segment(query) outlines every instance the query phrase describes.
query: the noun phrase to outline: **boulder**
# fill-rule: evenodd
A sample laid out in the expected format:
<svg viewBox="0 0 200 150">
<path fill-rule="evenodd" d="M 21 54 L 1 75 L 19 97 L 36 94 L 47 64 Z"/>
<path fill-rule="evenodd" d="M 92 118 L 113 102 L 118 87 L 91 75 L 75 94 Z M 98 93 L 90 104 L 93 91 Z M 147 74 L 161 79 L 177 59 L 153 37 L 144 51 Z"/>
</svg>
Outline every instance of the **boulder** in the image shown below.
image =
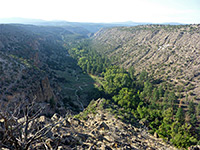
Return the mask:
<svg viewBox="0 0 200 150">
<path fill-rule="evenodd" d="M 130 145 L 126 145 L 122 148 L 125 150 L 131 150 L 131 146 Z"/>
<path fill-rule="evenodd" d="M 65 119 L 62 123 L 63 126 L 66 127 L 71 127 L 71 123 L 67 120 Z"/>
<path fill-rule="evenodd" d="M 43 123 L 45 123 L 46 119 L 46 117 L 45 116 L 41 116 L 38 118 L 38 122 Z"/>
<path fill-rule="evenodd" d="M 0 127 L 3 127 L 4 125 L 4 119 L 0 119 Z"/>
<path fill-rule="evenodd" d="M 198 145 L 194 146 L 192 146 L 187 149 L 191 150 L 200 150 L 200 146 Z"/>
<path fill-rule="evenodd" d="M 83 149 L 88 149 L 90 146 L 90 144 L 88 143 L 84 143 L 82 146 Z"/>
<path fill-rule="evenodd" d="M 10 149 L 2 147 L 1 150 L 10 150 Z"/>
<path fill-rule="evenodd" d="M 155 149 L 151 147 L 147 147 L 149 148 L 146 148 L 146 150 L 155 150 Z"/>
<path fill-rule="evenodd" d="M 87 149 L 90 150 L 96 150 L 97 149 L 95 145 L 89 145 L 91 146 Z"/>
<path fill-rule="evenodd" d="M 98 127 L 97 129 L 101 130 L 99 129 L 108 130 L 109 130 L 109 128 L 105 122 L 102 122 Z"/>
<path fill-rule="evenodd" d="M 86 134 L 78 133 L 74 136 L 76 137 L 81 141 L 86 141 L 88 137 L 88 135 Z"/>
<path fill-rule="evenodd" d="M 109 142 L 114 142 L 114 137 L 112 136 L 106 136 L 108 135 L 104 136 L 104 139 L 108 141 Z"/>
<path fill-rule="evenodd" d="M 154 134 L 155 139 L 156 138 L 158 138 L 159 137 L 156 131 Z"/>
<path fill-rule="evenodd" d="M 57 150 L 64 150 L 63 146 L 58 146 Z"/>
<path fill-rule="evenodd" d="M 59 119 L 60 117 L 56 112 L 51 118 L 52 121 L 57 122 Z"/>
<path fill-rule="evenodd" d="M 51 138 L 48 138 L 45 142 L 47 146 L 51 149 L 53 149 L 54 142 L 53 141 Z"/>
<path fill-rule="evenodd" d="M 105 145 L 104 149 L 107 150 L 112 150 L 112 148 L 106 145 Z"/>
<path fill-rule="evenodd" d="M 105 115 L 103 114 L 97 114 L 96 117 L 98 121 L 105 120 Z"/>
<path fill-rule="evenodd" d="M 79 119 L 75 118 L 68 118 L 68 122 L 73 126 L 78 127 L 81 123 L 81 121 Z"/>
</svg>

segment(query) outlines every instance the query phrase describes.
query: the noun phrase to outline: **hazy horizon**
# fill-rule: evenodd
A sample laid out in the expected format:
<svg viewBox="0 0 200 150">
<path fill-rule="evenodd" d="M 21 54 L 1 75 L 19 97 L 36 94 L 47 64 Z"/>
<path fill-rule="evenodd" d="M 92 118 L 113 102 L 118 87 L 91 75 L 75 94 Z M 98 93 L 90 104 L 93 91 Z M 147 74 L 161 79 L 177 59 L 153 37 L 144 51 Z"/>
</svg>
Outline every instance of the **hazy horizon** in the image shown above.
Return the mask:
<svg viewBox="0 0 200 150">
<path fill-rule="evenodd" d="M 0 18 L 0 23 L 14 23 L 18 22 L 16 23 L 20 22 L 18 23 L 25 21 L 27 24 L 27 22 L 31 23 L 44 22 L 68 22 L 83 23 L 95 23 L 99 24 L 97 23 L 102 24 L 100 23 L 105 24 L 111 24 L 114 23 L 112 24 L 120 23 L 118 24 L 123 23 L 141 23 L 148 24 L 148 23 L 157 24 L 172 23 L 185 24 L 187 23 L 177 22 L 153 22 L 155 23 L 151 22 L 135 22 L 130 20 L 118 22 L 100 22 L 84 21 L 76 21 L 60 20 L 49 20 L 41 19 L 25 18 L 18 17 L 14 17 L 12 18 Z"/>
<path fill-rule="evenodd" d="M 200 1 L 198 0 L 160 0 L 110 0 L 100 0 L 102 1 L 94 0 L 87 0 L 83 1 L 79 0 L 43 0 L 44 1 L 36 0 L 28 0 L 30 1 L 22 0 L 15 1 L 9 0 L 5 0 L 7 1 L 1 2 L 0 19 L 11 18 L 16 18 L 37 19 L 47 21 L 61 21 L 78 22 L 103 23 L 124 22 L 133 21 L 131 22 L 154 23 L 167 23 L 171 22 L 187 24 L 196 24 L 200 23 Z"/>
</svg>

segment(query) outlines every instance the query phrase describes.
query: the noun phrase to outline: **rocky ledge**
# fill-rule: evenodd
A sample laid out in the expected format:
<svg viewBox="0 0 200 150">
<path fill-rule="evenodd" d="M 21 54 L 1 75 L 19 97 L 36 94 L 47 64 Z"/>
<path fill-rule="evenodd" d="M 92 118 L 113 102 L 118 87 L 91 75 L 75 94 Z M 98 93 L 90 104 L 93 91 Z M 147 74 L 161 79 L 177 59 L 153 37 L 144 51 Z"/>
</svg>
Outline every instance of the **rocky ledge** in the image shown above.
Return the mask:
<svg viewBox="0 0 200 150">
<path fill-rule="evenodd" d="M 106 105 L 101 98 L 96 101 L 94 101 L 87 107 L 92 107 L 96 111 L 87 113 L 86 118 L 79 117 L 85 113 L 83 112 L 78 116 L 74 117 L 66 114 L 66 117 L 59 116 L 58 114 L 54 114 L 50 119 L 44 116 L 41 116 L 35 120 L 37 122 L 37 126 L 41 129 L 48 126 L 52 128 L 48 128 L 48 133 L 38 140 L 34 142 L 30 145 L 29 149 L 41 150 L 43 149 L 66 150 L 76 149 L 79 150 L 83 150 L 87 149 L 92 150 L 110 150 L 114 149 L 125 150 L 175 150 L 176 148 L 165 142 L 161 139 L 148 133 L 146 129 L 137 127 L 123 122 L 114 115 L 107 109 L 104 109 L 105 105 Z M 5 133 L 0 132 L 0 147 L 1 147 L 1 140 Z M 32 125 L 31 121 L 28 128 L 37 128 Z M 199 148 L 198 146 L 194 146 L 190 148 L 195 149 Z M 18 120 L 19 123 L 23 122 L 23 118 Z M 84 111 L 88 111 L 88 108 L 84 110 Z M 35 136 L 30 134 L 29 136 Z M 7 148 L 1 148 L 5 150 Z M 53 124 L 53 126 L 50 125 Z"/>
</svg>

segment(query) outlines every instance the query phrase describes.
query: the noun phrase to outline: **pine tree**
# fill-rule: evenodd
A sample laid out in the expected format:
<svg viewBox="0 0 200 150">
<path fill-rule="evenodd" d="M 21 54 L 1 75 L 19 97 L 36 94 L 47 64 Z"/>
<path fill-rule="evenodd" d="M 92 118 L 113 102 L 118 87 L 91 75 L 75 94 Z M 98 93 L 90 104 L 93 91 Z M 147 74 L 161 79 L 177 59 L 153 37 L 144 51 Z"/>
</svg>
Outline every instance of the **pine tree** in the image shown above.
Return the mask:
<svg viewBox="0 0 200 150">
<path fill-rule="evenodd" d="M 140 73 L 139 78 L 139 80 L 142 82 L 144 82 L 148 80 L 148 72 L 147 74 L 146 70 L 144 70 Z"/>
<path fill-rule="evenodd" d="M 182 124 L 184 123 L 184 120 L 185 116 L 182 108 L 180 107 L 179 107 L 176 113 L 175 118 L 176 120 Z"/>
<path fill-rule="evenodd" d="M 170 92 L 168 96 L 168 102 L 170 106 L 171 108 L 172 106 L 173 114 L 176 108 L 174 107 L 177 107 L 173 104 L 177 101 L 177 98 L 174 92 Z"/>
<path fill-rule="evenodd" d="M 87 63 L 87 73 L 90 73 L 91 67 L 89 63 Z"/>
<path fill-rule="evenodd" d="M 129 66 L 128 72 L 130 76 L 131 79 L 134 80 L 135 80 L 135 75 L 134 77 L 135 70 L 133 66 L 131 66 L 130 68 Z"/>
<path fill-rule="evenodd" d="M 154 88 L 153 93 L 153 100 L 155 103 L 158 99 L 159 101 L 159 93 L 157 89 L 158 88 Z"/>
<path fill-rule="evenodd" d="M 188 107 L 188 111 L 189 115 L 191 115 L 195 113 L 195 106 L 193 101 L 190 101 Z"/>
<path fill-rule="evenodd" d="M 164 94 L 164 98 L 163 98 L 165 103 L 167 103 L 168 99 L 169 91 L 167 89 Z"/>
<path fill-rule="evenodd" d="M 197 117 L 198 116 L 200 115 L 200 102 L 199 102 L 196 109 L 197 113 Z"/>
<path fill-rule="evenodd" d="M 94 68 L 91 69 L 91 74 L 94 75 L 95 73 Z"/>
<path fill-rule="evenodd" d="M 164 91 L 162 87 L 162 85 L 160 85 L 158 89 L 159 95 L 159 97 L 163 97 L 164 95 Z"/>
<path fill-rule="evenodd" d="M 191 114 L 191 117 L 190 122 L 193 127 L 195 127 L 197 122 L 196 114 Z"/>
<path fill-rule="evenodd" d="M 168 101 L 171 106 L 173 106 L 174 102 L 178 99 L 177 98 L 174 92 L 170 92 L 168 96 Z"/>
<path fill-rule="evenodd" d="M 152 95 L 152 89 L 153 91 L 152 87 L 153 88 L 151 83 L 149 81 L 145 81 L 147 82 L 144 82 L 144 88 L 142 93 L 144 94 L 142 95 L 148 99 L 150 99 L 150 98 Z"/>
</svg>

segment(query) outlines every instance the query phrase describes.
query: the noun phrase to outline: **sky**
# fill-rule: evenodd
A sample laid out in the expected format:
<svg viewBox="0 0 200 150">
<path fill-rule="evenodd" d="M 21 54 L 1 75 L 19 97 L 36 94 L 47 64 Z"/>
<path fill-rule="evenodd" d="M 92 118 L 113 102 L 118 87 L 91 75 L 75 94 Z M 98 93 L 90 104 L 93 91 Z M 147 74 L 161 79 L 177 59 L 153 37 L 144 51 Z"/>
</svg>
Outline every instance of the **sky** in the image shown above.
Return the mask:
<svg viewBox="0 0 200 150">
<path fill-rule="evenodd" d="M 172 22 L 185 23 L 189 24 L 200 23 L 200 0 L 0 0 L 0 18 L 13 18 L 17 17 L 24 18 L 41 19 L 50 21 L 51 20 L 63 20 L 77 22 L 123 22 L 127 21 L 140 22 L 146 22 L 157 23 Z"/>
</svg>

